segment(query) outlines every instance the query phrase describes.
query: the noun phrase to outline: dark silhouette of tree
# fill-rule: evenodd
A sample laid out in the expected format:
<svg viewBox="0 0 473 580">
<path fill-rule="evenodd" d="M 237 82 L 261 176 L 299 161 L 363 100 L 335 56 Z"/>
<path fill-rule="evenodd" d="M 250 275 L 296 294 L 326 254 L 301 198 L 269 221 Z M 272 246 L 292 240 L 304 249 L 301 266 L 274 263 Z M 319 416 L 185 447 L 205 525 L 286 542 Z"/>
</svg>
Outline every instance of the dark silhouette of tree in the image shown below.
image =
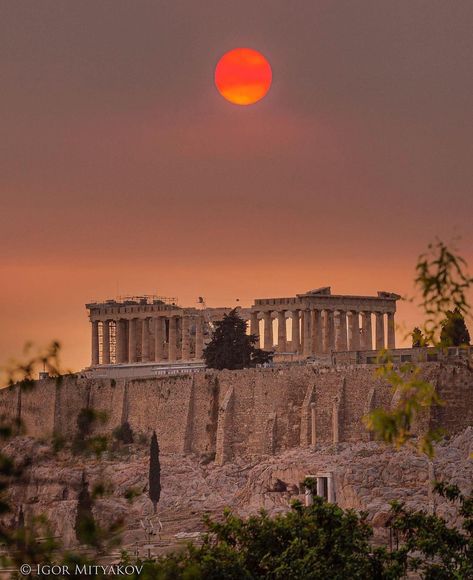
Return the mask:
<svg viewBox="0 0 473 580">
<path fill-rule="evenodd" d="M 98 546 L 97 526 L 92 512 L 93 502 L 89 490 L 88 482 L 86 481 L 85 472 L 83 472 L 82 475 L 81 486 L 78 499 L 75 528 L 76 537 L 80 544 L 94 546 Z"/>
<path fill-rule="evenodd" d="M 16 544 L 16 548 L 20 551 L 24 551 L 26 547 L 25 526 L 25 521 L 23 509 L 23 505 L 20 505 L 20 509 L 19 511 L 17 525 Z"/>
<path fill-rule="evenodd" d="M 427 346 L 428 342 L 422 331 L 419 327 L 415 327 L 412 332 L 411 334 L 412 340 L 412 347 L 414 348 Z"/>
<path fill-rule="evenodd" d="M 452 311 L 448 311 L 446 314 L 446 318 L 442 321 L 441 326 L 440 342 L 442 346 L 455 346 L 470 345 L 470 336 L 463 316 L 461 312 L 457 307 Z"/>
<path fill-rule="evenodd" d="M 119 441 L 125 444 L 132 444 L 134 440 L 133 432 L 130 425 L 128 421 L 125 422 L 113 431 L 114 437 Z"/>
<path fill-rule="evenodd" d="M 229 313 L 224 315 L 223 319 L 216 322 L 214 331 L 211 342 L 205 348 L 203 354 L 207 367 L 220 370 L 225 369 L 233 370 L 251 367 L 271 361 L 273 353 L 261 349 L 255 346 L 258 340 L 257 335 L 250 335 L 246 334 L 247 324 L 238 314 L 235 308 Z"/>
<path fill-rule="evenodd" d="M 153 431 L 150 444 L 150 452 L 149 475 L 149 496 L 153 504 L 154 512 L 156 512 L 157 504 L 159 501 L 161 492 L 160 473 L 159 447 L 156 432 Z"/>
</svg>

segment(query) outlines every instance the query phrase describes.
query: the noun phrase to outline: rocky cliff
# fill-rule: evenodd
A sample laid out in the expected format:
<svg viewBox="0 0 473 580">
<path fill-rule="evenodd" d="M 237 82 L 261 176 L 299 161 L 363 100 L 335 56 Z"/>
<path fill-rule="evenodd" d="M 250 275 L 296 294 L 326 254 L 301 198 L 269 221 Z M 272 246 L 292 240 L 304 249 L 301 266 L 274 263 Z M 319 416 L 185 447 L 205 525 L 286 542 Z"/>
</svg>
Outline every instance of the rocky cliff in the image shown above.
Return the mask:
<svg viewBox="0 0 473 580">
<path fill-rule="evenodd" d="M 263 507 L 271 513 L 287 510 L 291 499 L 302 498 L 300 484 L 305 475 L 320 472 L 332 472 L 337 503 L 341 506 L 366 510 L 382 541 L 389 500 L 400 499 L 413 507 L 436 511 L 454 521 L 456 511 L 444 502 L 432 496 L 430 482 L 432 478 L 457 483 L 464 492 L 470 491 L 473 480 L 473 428 L 469 427 L 459 434 L 438 444 L 433 462 L 407 449 L 397 451 L 375 442 L 342 443 L 337 446 L 321 443 L 315 448 L 299 448 L 254 460 L 239 458 L 220 466 L 215 464 L 208 455 L 165 453 L 161 455 L 162 477 L 162 494 L 157 516 L 153 515 L 151 503 L 147 495 L 148 469 L 148 444 L 120 445 L 100 459 L 75 455 L 66 449 L 53 453 L 51 442 L 25 438 L 15 438 L 4 449 L 25 467 L 23 480 L 9 489 L 14 511 L 7 516 L 13 526 L 21 505 L 27 521 L 35 515 L 45 514 L 51 524 L 53 533 L 68 547 L 76 544 L 74 525 L 81 479 L 84 475 L 91 488 L 100 481 L 109 491 L 94 506 L 96 519 L 105 525 L 121 517 L 124 521 L 123 544 L 130 550 L 160 552 L 203 530 L 201 519 L 204 513 L 219 514 L 226 505 L 243 515 L 253 513 Z M 157 517 L 163 523 L 162 534 L 149 534 L 150 526 L 158 527 Z M 130 495 L 136 495 L 131 501 L 126 497 Z"/>
</svg>

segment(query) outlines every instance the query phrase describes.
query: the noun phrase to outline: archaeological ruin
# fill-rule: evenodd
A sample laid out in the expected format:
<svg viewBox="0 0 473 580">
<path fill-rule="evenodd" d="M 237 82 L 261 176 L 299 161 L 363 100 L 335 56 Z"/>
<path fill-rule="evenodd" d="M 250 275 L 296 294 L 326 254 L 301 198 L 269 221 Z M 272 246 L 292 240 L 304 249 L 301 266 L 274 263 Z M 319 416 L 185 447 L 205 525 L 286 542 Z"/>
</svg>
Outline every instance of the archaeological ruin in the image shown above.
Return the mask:
<svg viewBox="0 0 473 580">
<path fill-rule="evenodd" d="M 387 292 L 378 292 L 376 296 L 332 295 L 329 286 L 287 298 L 258 298 L 250 308 L 239 308 L 239 315 L 249 322 L 249 332 L 259 337 L 263 349 L 277 352 L 276 360 L 289 356 L 295 360 L 317 355 L 349 351 L 368 351 L 385 348 L 395 349 L 395 322 L 396 302 L 401 296 Z M 201 361 L 204 345 L 211 335 L 213 323 L 231 310 L 230 308 L 189 308 L 177 306 L 176 299 L 153 296 L 139 296 L 86 304 L 92 328 L 92 347 L 91 366 L 106 365 L 133 365 L 151 363 Z"/>
<path fill-rule="evenodd" d="M 43 374 L 33 388 L 23 389 L 17 384 L 1 390 L 0 414 L 22 425 L 27 437 L 19 437 L 12 446 L 20 456 L 28 450 L 32 464 L 29 486 L 17 486 L 12 495 L 16 511 L 23 508 L 26 519 L 46 513 L 56 535 L 61 536 L 68 547 L 76 542 L 74 529 L 80 480 L 85 472 L 91 485 L 102 480 L 102 467 L 114 484 L 115 494 L 98 502 L 97 516 L 109 522 L 112 514 L 120 514 L 126 523 L 124 545 L 144 556 L 150 540 L 143 533 L 142 522 L 153 516 L 151 503 L 145 491 L 148 471 L 148 441 L 155 430 L 161 452 L 163 478 L 159 514 L 167 534 L 152 546 L 156 555 L 166 545 L 178 545 L 181 537 L 202 533 L 201 514 L 220 514 L 225 505 L 246 516 L 264 507 L 271 515 L 286 510 L 293 499 L 313 501 L 300 482 L 308 475 L 316 480 L 316 493 L 345 508 L 365 509 L 381 540 L 391 499 L 400 499 L 417 508 L 442 509 L 432 499 L 431 480 L 444 477 L 466 490 L 471 483 L 473 440 L 473 348 L 396 348 L 395 331 L 396 294 L 378 291 L 377 296 L 333 296 L 328 287 L 287 298 L 258 298 L 250 308 L 239 308 L 239 313 L 248 323 L 248 331 L 259 336 L 261 347 L 275 352 L 273 365 L 235 371 L 206 369 L 201 354 L 215 323 L 231 308 L 207 308 L 203 300 L 197 308 L 180 307 L 176 300 L 154 296 L 131 297 L 87 304 L 92 328 L 92 366 L 59 379 Z M 364 417 L 375 408 L 393 409 L 403 394 L 375 372 L 380 348 L 388 348 L 393 363 L 415 362 L 423 378 L 432 385 L 444 404 L 426 408 L 417 415 L 412 429 L 415 436 L 440 427 L 446 437 L 433 461 L 405 449 L 397 451 L 376 441 L 365 426 Z M 59 485 L 54 478 L 59 466 L 48 446 L 51 441 L 82 441 L 83 416 L 92 410 L 103 419 L 88 426 L 88 436 L 108 437 L 113 444 L 125 424 L 134 442 L 111 451 L 101 463 L 93 457 L 78 458 L 66 449 L 61 456 L 60 473 L 66 483 Z M 138 487 L 139 495 L 131 505 L 126 499 L 127 489 Z"/>
</svg>

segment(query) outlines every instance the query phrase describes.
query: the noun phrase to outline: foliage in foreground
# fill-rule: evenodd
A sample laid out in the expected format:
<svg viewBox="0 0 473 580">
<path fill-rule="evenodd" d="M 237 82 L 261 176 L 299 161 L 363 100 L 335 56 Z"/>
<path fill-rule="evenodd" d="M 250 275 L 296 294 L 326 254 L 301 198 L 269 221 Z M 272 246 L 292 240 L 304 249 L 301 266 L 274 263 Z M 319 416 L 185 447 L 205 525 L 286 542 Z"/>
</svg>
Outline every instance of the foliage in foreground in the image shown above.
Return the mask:
<svg viewBox="0 0 473 580">
<path fill-rule="evenodd" d="M 465 518 L 462 531 L 451 527 L 440 517 L 421 511 L 410 511 L 401 503 L 393 502 L 388 524 L 399 545 L 391 551 L 384 548 L 375 548 L 371 545 L 372 529 L 365 519 L 366 514 L 358 514 L 352 510 L 344 510 L 315 496 L 313 505 L 306 507 L 297 501 L 293 502 L 291 512 L 271 518 L 264 512 L 244 520 L 225 510 L 222 523 L 207 519 L 208 533 L 200 547 L 190 545 L 182 552 L 175 552 L 155 560 L 146 561 L 140 579 L 156 578 L 163 580 L 191 579 L 196 580 L 251 580 L 265 578 L 286 580 L 367 579 L 392 580 L 404 578 L 408 572 L 415 572 L 425 579 L 464 579 L 473 577 L 473 496 L 464 498 L 455 486 L 437 485 L 435 491 L 457 505 L 459 514 Z"/>
<path fill-rule="evenodd" d="M 470 313 L 471 308 L 468 298 L 468 293 L 473 286 L 473 279 L 467 271 L 467 263 L 460 255 L 439 240 L 428 246 L 428 251 L 418 257 L 415 282 L 421 297 L 420 306 L 424 313 L 425 321 L 422 328 L 416 327 L 411 335 L 413 347 L 430 345 L 442 350 L 445 346 L 468 344 L 470 339 L 464 318 Z M 379 439 L 398 447 L 414 441 L 414 426 L 422 412 L 442 403 L 433 384 L 423 378 L 419 366 L 412 364 L 395 365 L 389 352 L 381 351 L 378 357 L 380 365 L 376 371 L 377 375 L 393 387 L 393 391 L 398 394 L 397 403 L 392 409 L 375 409 L 364 418 L 365 424 Z M 441 431 L 429 430 L 419 440 L 419 450 L 431 457 L 434 451 L 433 443 L 439 439 Z"/>
<path fill-rule="evenodd" d="M 430 515 L 422 511 L 412 511 L 407 509 L 403 503 L 392 501 L 390 526 L 395 535 L 401 540 L 402 544 L 393 555 L 407 570 L 417 572 L 423 578 L 431 580 L 462 580 L 473 578 L 473 493 L 465 497 L 456 485 L 449 485 L 438 481 L 434 487 L 435 492 L 442 497 L 446 498 L 457 510 L 457 514 L 464 520 L 460 529 L 448 525 L 444 519 L 434 514 Z"/>
<path fill-rule="evenodd" d="M 381 408 L 376 409 L 364 418 L 365 425 L 370 430 L 375 432 L 381 440 L 398 448 L 408 443 L 416 444 L 420 451 L 432 458 L 434 451 L 433 444 L 441 438 L 442 434 L 440 430 L 431 430 L 416 438 L 413 433 L 415 424 L 422 412 L 434 405 L 441 405 L 442 402 L 433 384 L 423 379 L 421 369 L 412 363 L 405 363 L 396 368 L 387 355 L 384 361 L 380 356 L 382 363 L 375 371 L 377 376 L 385 380 L 399 395 L 399 400 L 393 409 Z"/>
<path fill-rule="evenodd" d="M 207 520 L 208 534 L 200 547 L 189 545 L 185 551 L 171 554 L 154 563 L 150 561 L 145 565 L 144 577 L 167 580 L 185 578 L 208 580 L 233 579 L 243 580 L 257 578 L 291 579 L 362 578 L 380 578 L 388 553 L 382 548 L 373 552 L 369 542 L 372 532 L 364 517 L 350 510 L 343 510 L 335 505 L 326 503 L 320 498 L 316 497 L 312 506 L 306 508 L 299 502 L 294 502 L 292 510 L 286 514 L 270 517 L 264 512 L 244 520 L 234 515 L 228 510 L 224 512 L 223 523 Z"/>
</svg>

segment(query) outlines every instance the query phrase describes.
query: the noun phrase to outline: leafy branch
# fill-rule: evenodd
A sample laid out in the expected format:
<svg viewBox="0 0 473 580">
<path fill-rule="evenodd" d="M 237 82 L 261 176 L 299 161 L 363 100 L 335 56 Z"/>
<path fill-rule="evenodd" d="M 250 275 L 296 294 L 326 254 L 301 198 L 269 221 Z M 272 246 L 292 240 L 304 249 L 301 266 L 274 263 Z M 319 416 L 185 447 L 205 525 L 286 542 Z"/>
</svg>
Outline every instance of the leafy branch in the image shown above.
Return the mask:
<svg viewBox="0 0 473 580">
<path fill-rule="evenodd" d="M 468 299 L 468 292 L 473 285 L 473 278 L 468 274 L 466 261 L 454 250 L 449 249 L 442 241 L 437 240 L 428 246 L 428 251 L 420 255 L 417 262 L 415 283 L 422 299 L 420 304 L 425 316 L 424 333 L 417 328 L 418 347 L 429 344 L 442 347 L 441 333 L 446 321 L 453 316 L 467 316 L 471 308 Z M 422 377 L 421 368 L 417 365 L 409 364 L 396 367 L 389 352 L 383 349 L 378 356 L 379 365 L 375 374 L 393 387 L 393 391 L 399 396 L 393 410 L 376 409 L 364 417 L 365 425 L 381 440 L 399 447 L 413 441 L 414 437 L 413 426 L 421 413 L 442 402 L 433 384 Z M 434 453 L 433 444 L 441 438 L 441 430 L 429 430 L 419 438 L 417 446 L 419 450 L 431 457 Z"/>
<path fill-rule="evenodd" d="M 445 243 L 438 239 L 434 243 L 429 244 L 427 252 L 420 255 L 417 262 L 415 283 L 420 293 L 422 301 L 419 306 L 423 309 L 425 316 L 424 328 L 425 340 L 434 345 L 439 344 L 438 334 L 441 328 L 441 324 L 449 311 L 457 311 L 463 316 L 469 315 L 470 309 L 468 298 L 468 291 L 473 287 L 473 279 L 467 271 L 467 261 L 457 253 L 455 249 L 448 248 Z"/>
</svg>

